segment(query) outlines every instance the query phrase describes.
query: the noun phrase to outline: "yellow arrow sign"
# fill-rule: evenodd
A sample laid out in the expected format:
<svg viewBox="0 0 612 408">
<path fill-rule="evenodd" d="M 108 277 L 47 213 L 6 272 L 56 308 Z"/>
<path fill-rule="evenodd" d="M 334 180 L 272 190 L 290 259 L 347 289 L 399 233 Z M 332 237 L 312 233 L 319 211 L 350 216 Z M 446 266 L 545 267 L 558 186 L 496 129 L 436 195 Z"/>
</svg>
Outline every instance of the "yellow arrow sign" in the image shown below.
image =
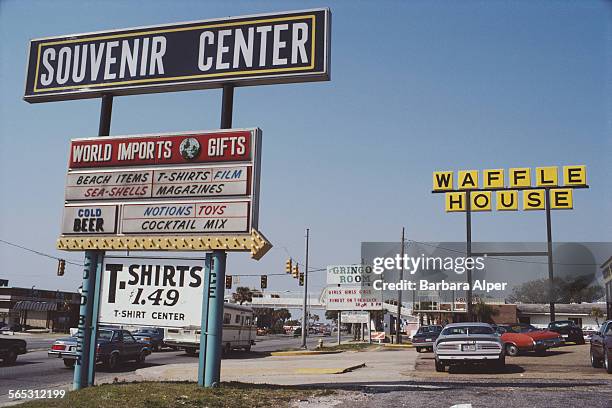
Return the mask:
<svg viewBox="0 0 612 408">
<path fill-rule="evenodd" d="M 223 250 L 228 251 L 250 251 L 253 259 L 259 260 L 268 252 L 272 245 L 259 231 L 252 229 L 250 235 L 180 236 L 118 236 L 104 237 L 94 236 L 60 237 L 57 242 L 57 249 L 71 251 L 96 250 L 156 250 L 197 251 Z"/>
</svg>

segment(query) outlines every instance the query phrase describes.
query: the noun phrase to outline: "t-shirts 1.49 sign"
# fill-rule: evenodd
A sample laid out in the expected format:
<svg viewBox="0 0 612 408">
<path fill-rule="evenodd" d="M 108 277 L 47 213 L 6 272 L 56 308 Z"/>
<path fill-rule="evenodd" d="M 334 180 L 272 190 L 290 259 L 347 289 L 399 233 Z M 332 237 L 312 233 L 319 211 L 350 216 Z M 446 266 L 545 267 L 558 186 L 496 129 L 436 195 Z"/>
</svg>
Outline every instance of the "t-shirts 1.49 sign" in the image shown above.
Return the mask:
<svg viewBox="0 0 612 408">
<path fill-rule="evenodd" d="M 201 301 L 203 294 L 204 270 L 204 259 L 191 259 L 169 258 L 163 259 L 151 258 L 105 257 L 103 267 L 99 320 L 101 324 L 164 327 L 174 327 L 197 326 L 201 325 Z"/>
</svg>

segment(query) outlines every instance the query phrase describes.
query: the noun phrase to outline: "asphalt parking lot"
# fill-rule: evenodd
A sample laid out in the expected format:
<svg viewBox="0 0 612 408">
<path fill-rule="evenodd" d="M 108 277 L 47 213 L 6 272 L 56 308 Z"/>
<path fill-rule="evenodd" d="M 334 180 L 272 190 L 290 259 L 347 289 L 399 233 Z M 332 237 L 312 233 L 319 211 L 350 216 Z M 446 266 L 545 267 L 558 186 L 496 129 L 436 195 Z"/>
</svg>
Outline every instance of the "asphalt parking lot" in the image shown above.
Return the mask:
<svg viewBox="0 0 612 408">
<path fill-rule="evenodd" d="M 498 378 L 529 378 L 552 379 L 597 379 L 612 380 L 612 375 L 606 373 L 604 369 L 591 367 L 589 356 L 590 344 L 576 345 L 572 344 L 548 350 L 544 355 L 537 355 L 533 353 L 525 353 L 515 357 L 506 357 L 506 368 L 502 371 L 484 366 L 470 365 L 449 367 L 443 374 L 435 371 L 433 353 L 420 353 L 415 366 L 415 374 L 419 377 L 435 377 Z"/>
</svg>

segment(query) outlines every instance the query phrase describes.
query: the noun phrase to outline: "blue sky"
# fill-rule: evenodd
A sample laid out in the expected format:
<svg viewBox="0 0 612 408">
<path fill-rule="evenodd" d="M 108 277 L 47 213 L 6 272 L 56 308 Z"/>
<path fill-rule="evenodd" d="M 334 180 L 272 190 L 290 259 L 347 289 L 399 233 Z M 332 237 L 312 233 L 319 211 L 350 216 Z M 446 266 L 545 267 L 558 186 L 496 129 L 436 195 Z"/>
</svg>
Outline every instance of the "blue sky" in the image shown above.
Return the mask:
<svg viewBox="0 0 612 408">
<path fill-rule="evenodd" d="M 234 127 L 259 127 L 264 131 L 260 215 L 260 229 L 276 246 L 258 263 L 244 254 L 229 255 L 228 274 L 282 273 L 287 255 L 304 260 L 304 228 L 311 228 L 311 266 L 359 262 L 361 241 L 397 241 L 404 225 L 409 239 L 424 241 L 451 241 L 465 238 L 464 216 L 444 213 L 444 196 L 431 194 L 431 173 L 436 170 L 451 170 L 587 164 L 590 189 L 575 191 L 575 210 L 553 213 L 553 238 L 558 241 L 611 241 L 611 78 L 612 20 L 610 3 L 599 1 L 432 1 L 378 2 L 206 1 L 0 1 L 0 238 L 72 260 L 81 261 L 82 253 L 64 253 L 54 249 L 61 221 L 69 139 L 97 135 L 100 100 L 27 104 L 22 99 L 28 40 L 36 37 L 325 6 L 332 8 L 332 80 L 328 82 L 242 88 L 235 90 Z M 205 90 L 115 98 L 111 135 L 218 129 L 221 91 Z M 55 277 L 57 262 L 0 244 L 1 276 L 16 286 L 74 290 L 79 286 L 81 270 L 68 264 L 66 277 Z M 492 213 L 474 215 L 474 241 L 536 241 L 546 239 L 544 212 Z M 270 290 L 298 290 L 296 280 L 281 276 L 268 279 Z M 315 293 L 324 285 L 324 273 L 317 272 L 311 280 Z M 258 286 L 259 278 L 243 278 L 241 284 Z"/>
</svg>

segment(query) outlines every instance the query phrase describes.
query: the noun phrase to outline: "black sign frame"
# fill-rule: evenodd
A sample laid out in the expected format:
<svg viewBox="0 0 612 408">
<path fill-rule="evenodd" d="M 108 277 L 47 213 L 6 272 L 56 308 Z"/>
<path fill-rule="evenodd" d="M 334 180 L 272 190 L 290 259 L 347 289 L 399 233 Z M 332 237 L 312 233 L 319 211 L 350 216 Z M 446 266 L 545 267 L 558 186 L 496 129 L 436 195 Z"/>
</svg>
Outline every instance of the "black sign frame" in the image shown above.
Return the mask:
<svg viewBox="0 0 612 408">
<path fill-rule="evenodd" d="M 42 38 L 30 40 L 24 98 L 28 103 L 94 98 L 104 95 L 127 95 L 202 89 L 219 88 L 226 84 L 245 86 L 330 80 L 330 55 L 331 13 L 328 8 L 234 17 Z M 210 37 L 203 38 L 203 32 L 211 32 Z M 203 68 L 210 65 L 206 73 Z"/>
</svg>

